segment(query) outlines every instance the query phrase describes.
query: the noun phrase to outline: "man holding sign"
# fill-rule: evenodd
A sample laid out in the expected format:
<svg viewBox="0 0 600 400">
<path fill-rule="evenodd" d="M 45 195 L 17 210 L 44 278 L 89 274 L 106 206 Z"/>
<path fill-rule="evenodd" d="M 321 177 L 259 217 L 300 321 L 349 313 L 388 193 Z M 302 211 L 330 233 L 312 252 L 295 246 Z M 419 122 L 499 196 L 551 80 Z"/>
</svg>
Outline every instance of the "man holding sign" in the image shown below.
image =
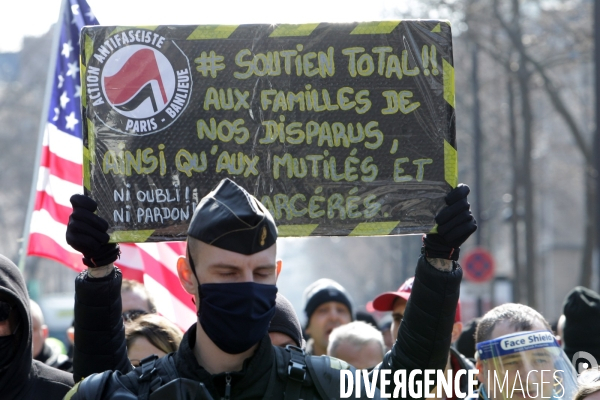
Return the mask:
<svg viewBox="0 0 600 400">
<path fill-rule="evenodd" d="M 384 392 L 410 386 L 410 397 L 422 397 L 413 393 L 413 371 L 442 369 L 446 361 L 461 276 L 457 250 L 476 228 L 467 203 L 468 186 L 457 186 L 457 153 L 455 147 L 454 77 L 451 28 L 447 21 L 420 20 L 334 24 L 124 27 L 86 27 L 82 32 L 81 60 L 84 126 L 84 186 L 87 197 L 75 196 L 66 240 L 84 255 L 89 275 L 111 282 L 116 278 L 112 264 L 119 252 L 114 242 L 140 242 L 188 239 L 187 255 L 177 262 L 178 278 L 186 292 L 195 297 L 199 320 L 186 332 L 179 351 L 159 360 L 149 359 L 130 373 L 122 347 L 108 355 L 117 372 L 92 375 L 74 388 L 74 400 L 95 392 L 101 397 L 168 397 L 168 393 L 190 393 L 200 398 L 338 398 L 355 389 L 355 397 L 377 397 L 376 385 Z M 364 381 L 347 363 L 325 357 L 308 357 L 293 347 L 278 350 L 269 343 L 267 331 L 275 302 L 277 278 L 281 265 L 276 258 L 277 236 L 357 236 L 432 232 L 435 218 L 438 232 L 425 235 L 423 251 L 416 268 L 414 290 L 395 347 Z M 347 373 L 357 378 L 356 386 L 340 379 Z M 411 372 L 409 385 L 399 377 Z"/>
<path fill-rule="evenodd" d="M 126 374 L 109 371 L 86 378 L 72 390 L 70 399 L 105 398 L 149 398 L 163 398 L 175 394 L 188 393 L 189 398 L 283 398 L 288 399 L 337 398 L 341 396 L 340 376 L 342 371 L 348 371 L 354 376 L 354 368 L 341 361 L 324 357 L 306 357 L 296 348 L 281 349 L 271 345 L 267 332 L 273 314 L 277 289 L 275 285 L 282 263 L 276 259 L 277 229 L 272 217 L 263 205 L 241 187 L 226 178 L 199 203 L 188 229 L 188 252 L 186 257 L 179 259 L 177 267 L 180 281 L 186 291 L 194 296 L 198 310 L 198 322 L 187 331 L 178 351 L 158 360 L 154 358 L 143 360 L 141 366 Z M 414 370 L 443 369 L 446 363 L 462 271 L 457 263 L 459 246 L 477 229 L 467 201 L 468 187 L 460 185 L 446 196 L 447 206 L 437 215 L 438 233 L 425 235 L 422 254 L 417 265 L 412 295 L 395 346 L 370 375 L 372 384 L 380 385 L 379 374 L 403 371 L 407 374 Z M 82 196 L 75 197 L 75 205 L 67 233 L 69 243 L 84 254 L 84 259 L 94 276 L 114 276 L 112 263 L 116 258 L 118 244 L 107 244 L 106 223 L 94 214 L 93 201 Z M 358 398 L 368 398 L 364 382 L 356 385 Z M 386 393 L 391 393 L 395 386 L 383 379 Z M 96 259 L 110 264 L 97 267 Z M 126 359 L 126 353 L 122 350 L 117 358 Z M 380 398 L 377 391 L 369 398 Z"/>
</svg>

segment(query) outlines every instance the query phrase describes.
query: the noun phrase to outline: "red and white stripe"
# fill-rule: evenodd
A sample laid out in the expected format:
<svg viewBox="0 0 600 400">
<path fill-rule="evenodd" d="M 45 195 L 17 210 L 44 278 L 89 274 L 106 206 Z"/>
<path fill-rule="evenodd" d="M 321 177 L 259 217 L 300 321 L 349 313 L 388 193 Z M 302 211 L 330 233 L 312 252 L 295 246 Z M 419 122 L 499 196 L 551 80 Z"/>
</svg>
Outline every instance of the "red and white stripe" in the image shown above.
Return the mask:
<svg viewBox="0 0 600 400">
<path fill-rule="evenodd" d="M 66 228 L 72 209 L 69 199 L 74 193 L 83 193 L 82 178 L 83 145 L 81 139 L 61 131 L 49 122 L 45 128 L 41 160 L 38 176 L 36 199 L 30 226 L 30 233 L 27 254 L 49 258 L 66 265 L 79 272 L 86 268 L 81 260 L 82 256 L 65 242 Z M 161 243 L 121 243 L 121 257 L 116 263 L 121 269 L 125 278 L 144 282 L 155 299 L 158 311 L 170 319 L 184 330 L 196 321 L 195 307 L 191 301 L 191 296 L 184 291 L 177 276 L 176 265 L 178 257 L 185 254 L 185 242 L 165 242 Z"/>
</svg>

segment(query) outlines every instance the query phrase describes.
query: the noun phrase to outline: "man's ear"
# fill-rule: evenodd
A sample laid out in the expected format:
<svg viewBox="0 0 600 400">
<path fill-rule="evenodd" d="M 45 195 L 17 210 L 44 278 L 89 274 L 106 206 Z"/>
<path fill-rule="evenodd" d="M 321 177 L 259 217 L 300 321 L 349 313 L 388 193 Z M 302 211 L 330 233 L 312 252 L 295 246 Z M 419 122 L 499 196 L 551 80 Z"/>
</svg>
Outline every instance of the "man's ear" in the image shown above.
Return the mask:
<svg viewBox="0 0 600 400">
<path fill-rule="evenodd" d="M 477 357 L 476 364 L 476 368 L 478 371 L 478 372 L 477 376 L 479 381 L 483 384 L 485 380 L 484 378 L 483 367 L 482 361 L 478 358 Z"/>
<path fill-rule="evenodd" d="M 276 263 L 276 274 L 278 278 L 280 273 L 281 273 L 282 267 L 282 260 L 277 260 Z"/>
<path fill-rule="evenodd" d="M 177 262 L 177 270 L 180 281 L 185 291 L 190 294 L 195 296 L 197 293 L 197 283 L 194 275 L 191 269 L 191 267 L 186 257 L 180 257 Z"/>
<path fill-rule="evenodd" d="M 453 343 L 458 339 L 462 332 L 463 327 L 463 323 L 459 321 L 453 324 L 453 327 L 451 337 L 451 343 Z"/>
<path fill-rule="evenodd" d="M 74 326 L 73 328 L 72 326 L 68 328 L 66 332 L 67 334 L 68 339 L 71 344 L 74 344 Z"/>
<path fill-rule="evenodd" d="M 43 336 L 44 340 L 48 338 L 49 336 L 49 330 L 48 326 L 44 324 L 43 326 L 42 324 L 42 328 Z"/>
</svg>

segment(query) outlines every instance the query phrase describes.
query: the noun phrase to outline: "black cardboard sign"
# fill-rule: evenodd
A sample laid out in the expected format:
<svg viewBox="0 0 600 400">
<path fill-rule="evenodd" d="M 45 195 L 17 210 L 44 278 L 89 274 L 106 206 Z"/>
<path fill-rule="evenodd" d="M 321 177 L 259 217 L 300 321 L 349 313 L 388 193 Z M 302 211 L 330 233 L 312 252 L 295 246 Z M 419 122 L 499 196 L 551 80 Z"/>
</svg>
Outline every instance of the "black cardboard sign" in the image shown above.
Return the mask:
<svg viewBox="0 0 600 400">
<path fill-rule="evenodd" d="M 446 21 L 420 20 L 337 24 L 125 27 L 87 26 L 82 32 L 82 65 L 84 132 L 84 184 L 87 194 L 99 202 L 99 214 L 109 222 L 112 240 L 133 242 L 183 240 L 195 206 L 224 176 L 232 179 L 255 195 L 274 214 L 281 236 L 401 234 L 427 232 L 434 226 L 434 216 L 444 205 L 443 197 L 457 182 L 457 157 L 455 147 L 454 75 L 450 26 Z"/>
</svg>

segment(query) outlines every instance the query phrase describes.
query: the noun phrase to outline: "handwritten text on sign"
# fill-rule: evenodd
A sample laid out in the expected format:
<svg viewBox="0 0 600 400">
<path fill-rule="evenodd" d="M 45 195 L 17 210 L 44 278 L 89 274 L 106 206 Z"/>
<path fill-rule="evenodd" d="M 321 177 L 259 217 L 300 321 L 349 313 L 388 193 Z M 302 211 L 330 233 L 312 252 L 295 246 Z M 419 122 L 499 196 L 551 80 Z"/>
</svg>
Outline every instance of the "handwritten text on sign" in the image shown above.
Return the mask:
<svg viewBox="0 0 600 400">
<path fill-rule="evenodd" d="M 148 241 L 184 239 L 188 222 L 198 201 L 226 176 L 237 181 L 266 205 L 277 220 L 281 235 L 357 235 L 427 232 L 434 224 L 433 217 L 442 206 L 445 193 L 456 184 L 456 163 L 454 113 L 454 87 L 451 34 L 447 22 L 415 21 L 338 24 L 207 26 L 160 26 L 155 28 L 85 27 L 82 37 L 82 74 L 84 101 L 85 184 L 87 193 L 99 202 L 99 214 L 109 222 L 115 241 Z"/>
</svg>

